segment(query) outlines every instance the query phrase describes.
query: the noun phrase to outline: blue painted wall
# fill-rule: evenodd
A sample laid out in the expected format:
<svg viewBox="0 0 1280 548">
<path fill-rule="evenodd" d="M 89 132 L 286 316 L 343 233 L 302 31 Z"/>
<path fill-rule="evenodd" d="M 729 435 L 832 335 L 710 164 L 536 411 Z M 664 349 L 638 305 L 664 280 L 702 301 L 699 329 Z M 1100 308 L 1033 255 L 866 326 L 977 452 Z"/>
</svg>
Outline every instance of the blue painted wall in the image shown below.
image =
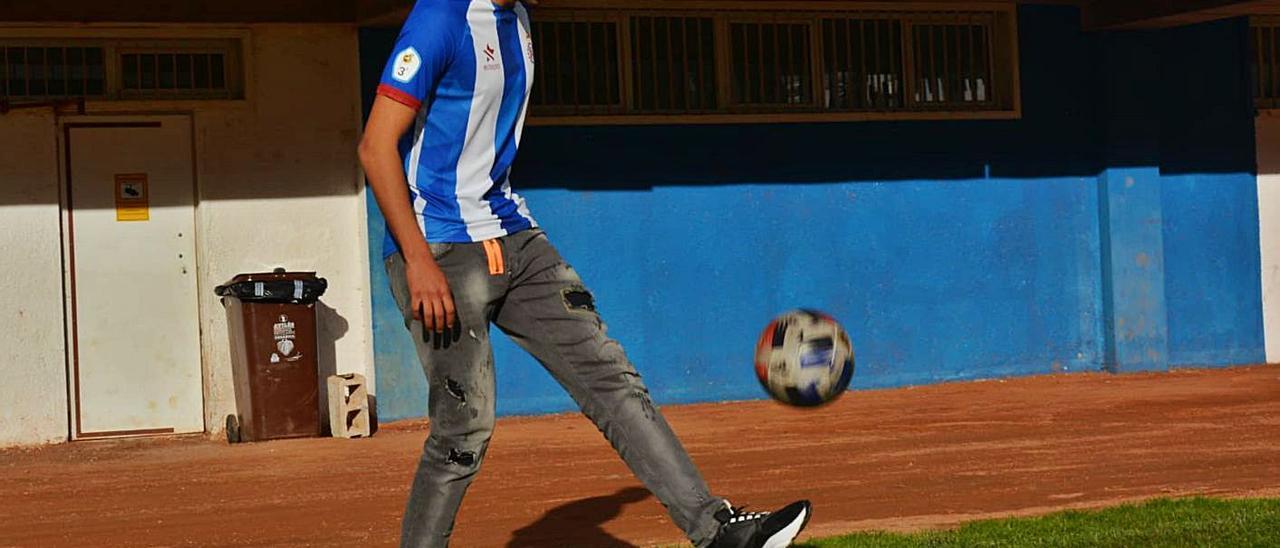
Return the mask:
<svg viewBox="0 0 1280 548">
<path fill-rule="evenodd" d="M 1130 115 L 1114 98 L 1129 86 L 1098 60 L 1135 49 L 1134 39 L 1110 41 L 1080 32 L 1078 11 L 1057 7 L 1023 7 L 1020 12 L 1024 115 L 1021 120 L 740 126 L 529 128 L 515 180 L 553 240 L 597 295 L 602 313 L 661 403 L 762 398 L 750 365 L 757 332 L 774 314 L 796 307 L 823 308 L 842 320 L 852 333 L 858 360 L 855 388 L 883 387 L 961 379 L 1100 369 L 1107 363 L 1108 341 L 1129 352 L 1128 341 L 1107 337 L 1132 300 L 1113 290 L 1142 280 L 1128 279 L 1103 257 L 1126 237 L 1153 250 L 1164 296 L 1155 308 L 1139 312 L 1169 321 L 1151 329 L 1163 345 L 1160 363 L 1185 360 L 1214 365 L 1262 360 L 1256 206 L 1244 198 L 1255 186 L 1252 170 L 1214 154 L 1166 176 L 1160 164 L 1163 128 L 1179 123 L 1212 125 L 1201 104 L 1183 105 L 1188 116 Z M 425 413 L 425 382 L 388 291 L 379 255 L 383 221 L 369 200 L 379 408 L 383 420 L 419 416 Z M 500 336 L 495 338 L 501 414 L 521 414 L 567 410 L 573 405 L 540 366 Z M 1142 197 L 1144 205 L 1167 221 L 1139 238 L 1101 213 L 1116 202 L 1099 181 L 1135 168 L 1153 185 Z M 379 69 L 395 33 L 368 30 L 361 38 L 367 76 Z M 1137 58 L 1160 61 L 1166 42 L 1159 36 L 1136 37 Z M 1252 240 L 1224 246 L 1204 230 L 1215 221 L 1222 238 L 1243 238 L 1248 229 L 1252 210 Z M 1205 194 L 1234 220 L 1225 224 L 1195 198 Z M 1226 124 L 1217 131 L 1239 141 L 1243 125 Z M 1166 76 L 1158 67 L 1145 73 L 1156 91 Z M 1243 60 L 1204 54 L 1205 64 Z M 1225 307 L 1221 298 L 1249 304 Z"/>
<path fill-rule="evenodd" d="M 1261 297 L 1261 269 L 1256 176 L 1255 115 L 1245 63 L 1228 61 L 1248 59 L 1248 21 L 1239 19 L 1165 31 L 1163 76 L 1165 93 L 1162 127 L 1163 222 L 1165 290 L 1168 305 L 1169 361 L 1179 366 L 1265 363 Z"/>
</svg>

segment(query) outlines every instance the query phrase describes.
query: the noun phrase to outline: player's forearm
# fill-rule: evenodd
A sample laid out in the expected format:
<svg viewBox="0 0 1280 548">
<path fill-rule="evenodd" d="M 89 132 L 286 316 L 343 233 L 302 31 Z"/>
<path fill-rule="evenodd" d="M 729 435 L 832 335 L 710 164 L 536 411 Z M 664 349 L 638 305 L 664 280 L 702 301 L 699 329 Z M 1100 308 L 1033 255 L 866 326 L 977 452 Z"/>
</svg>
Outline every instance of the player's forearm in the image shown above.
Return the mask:
<svg viewBox="0 0 1280 548">
<path fill-rule="evenodd" d="M 407 262 L 431 258 L 430 251 L 412 208 L 401 157 L 396 147 L 366 142 L 360 145 L 359 155 L 374 196 L 387 222 L 388 228 L 399 245 Z"/>
</svg>

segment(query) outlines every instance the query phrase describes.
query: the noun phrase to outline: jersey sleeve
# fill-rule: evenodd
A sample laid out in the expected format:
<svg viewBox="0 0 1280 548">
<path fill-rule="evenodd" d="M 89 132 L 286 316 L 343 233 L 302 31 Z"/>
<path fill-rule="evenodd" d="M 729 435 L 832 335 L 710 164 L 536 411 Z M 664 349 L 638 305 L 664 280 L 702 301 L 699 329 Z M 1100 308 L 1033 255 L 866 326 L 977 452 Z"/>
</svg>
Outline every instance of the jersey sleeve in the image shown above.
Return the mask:
<svg viewBox="0 0 1280 548">
<path fill-rule="evenodd" d="M 455 49 L 458 41 L 455 26 L 449 23 L 452 18 L 443 13 L 435 13 L 423 8 L 428 3 L 422 2 L 409 17 L 397 40 L 392 57 L 388 60 L 376 93 L 416 109 L 421 108 L 423 102 L 429 97 L 453 59 Z"/>
</svg>

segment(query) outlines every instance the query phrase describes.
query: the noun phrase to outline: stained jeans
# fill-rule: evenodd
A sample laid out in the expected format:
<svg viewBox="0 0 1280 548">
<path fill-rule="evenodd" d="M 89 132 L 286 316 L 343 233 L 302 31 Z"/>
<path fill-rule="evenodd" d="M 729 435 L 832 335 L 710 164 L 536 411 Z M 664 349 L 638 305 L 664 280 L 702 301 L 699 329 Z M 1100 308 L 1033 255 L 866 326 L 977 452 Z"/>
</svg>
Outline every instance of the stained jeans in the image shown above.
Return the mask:
<svg viewBox="0 0 1280 548">
<path fill-rule="evenodd" d="M 494 243 L 431 244 L 432 253 L 450 283 L 460 326 L 445 337 L 425 331 L 423 322 L 413 319 L 403 257 L 396 253 L 386 263 L 393 294 L 403 313 L 428 380 L 430 428 L 402 522 L 402 547 L 447 547 L 460 501 L 482 464 L 495 422 L 495 380 L 488 326 L 493 323 L 538 360 L 570 394 L 586 416 L 592 420 L 642 483 L 665 505 L 671 517 L 697 547 L 709 544 L 720 526 L 713 516 L 725 503 L 710 494 L 703 478 L 653 402 L 637 371 L 628 360 L 620 344 L 606 336 L 607 329 L 595 309 L 594 299 L 573 269 L 566 264 L 541 230 L 535 228 L 500 238 Z"/>
</svg>

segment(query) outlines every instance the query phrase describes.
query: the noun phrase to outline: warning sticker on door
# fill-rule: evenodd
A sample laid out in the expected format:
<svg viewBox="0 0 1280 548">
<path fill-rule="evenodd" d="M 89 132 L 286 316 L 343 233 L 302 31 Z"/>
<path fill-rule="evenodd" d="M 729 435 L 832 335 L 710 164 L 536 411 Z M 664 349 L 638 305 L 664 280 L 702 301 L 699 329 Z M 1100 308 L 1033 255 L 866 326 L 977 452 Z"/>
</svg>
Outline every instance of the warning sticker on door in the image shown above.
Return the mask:
<svg viewBox="0 0 1280 548">
<path fill-rule="evenodd" d="M 117 222 L 149 221 L 149 200 L 148 177 L 147 174 L 115 174 L 115 197 Z"/>
</svg>

